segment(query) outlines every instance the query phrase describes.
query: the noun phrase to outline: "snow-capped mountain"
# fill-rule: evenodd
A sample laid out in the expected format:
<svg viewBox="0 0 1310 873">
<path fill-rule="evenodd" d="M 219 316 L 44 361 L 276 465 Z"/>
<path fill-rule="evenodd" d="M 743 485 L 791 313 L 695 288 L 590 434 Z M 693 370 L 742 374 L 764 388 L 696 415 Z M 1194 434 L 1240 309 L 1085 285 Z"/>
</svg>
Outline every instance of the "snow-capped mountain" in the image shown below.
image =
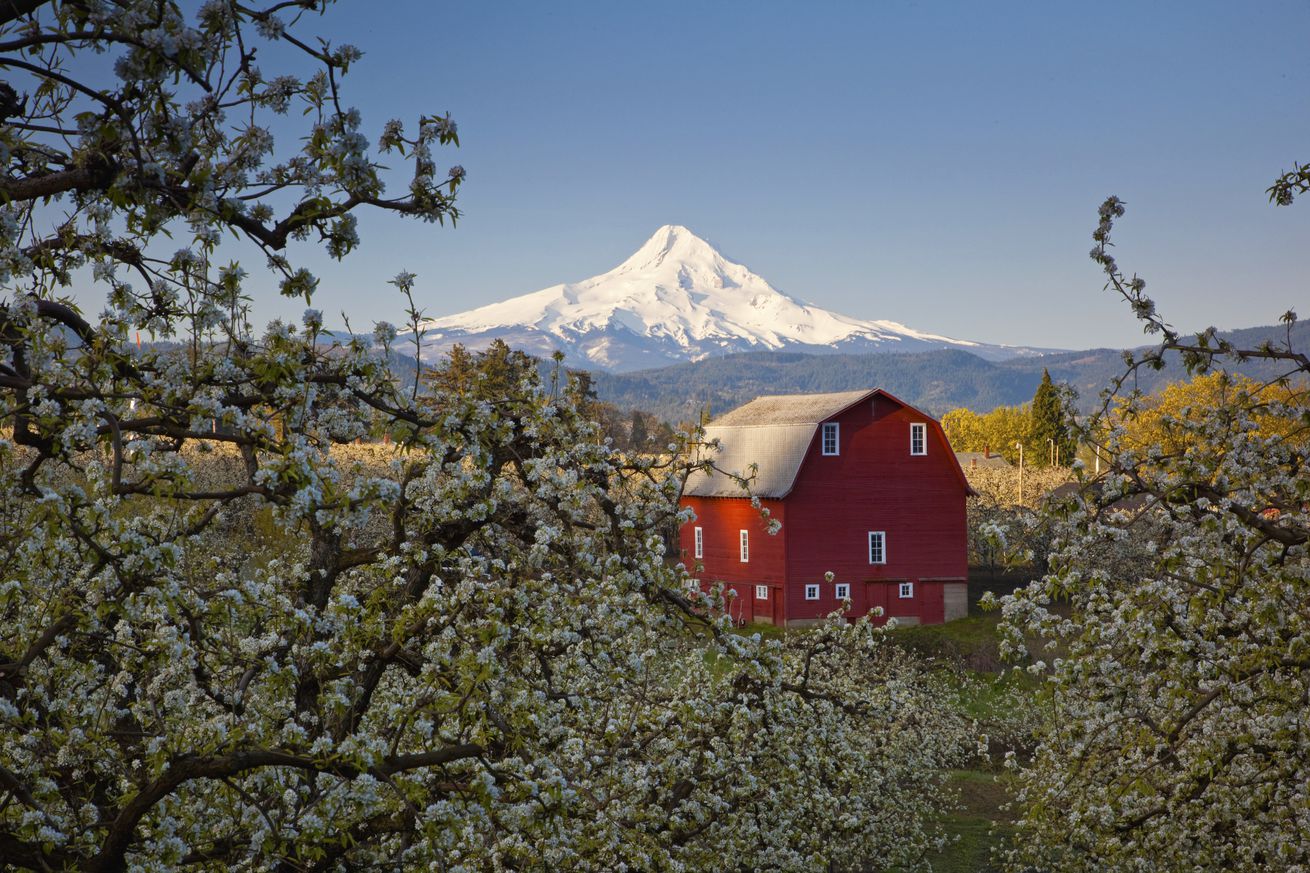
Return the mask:
<svg viewBox="0 0 1310 873">
<path fill-rule="evenodd" d="M 556 285 L 536 292 L 424 323 L 424 358 L 435 357 L 457 342 L 478 350 L 498 338 L 517 348 L 544 356 L 561 349 L 570 365 L 624 372 L 743 351 L 782 350 L 813 352 L 915 352 L 954 347 L 994 360 L 1046 351 L 971 342 L 918 331 L 892 321 L 855 319 L 802 302 L 778 290 L 743 265 L 729 260 L 685 227 L 666 224 L 628 259 L 608 272 L 580 282 Z"/>
</svg>

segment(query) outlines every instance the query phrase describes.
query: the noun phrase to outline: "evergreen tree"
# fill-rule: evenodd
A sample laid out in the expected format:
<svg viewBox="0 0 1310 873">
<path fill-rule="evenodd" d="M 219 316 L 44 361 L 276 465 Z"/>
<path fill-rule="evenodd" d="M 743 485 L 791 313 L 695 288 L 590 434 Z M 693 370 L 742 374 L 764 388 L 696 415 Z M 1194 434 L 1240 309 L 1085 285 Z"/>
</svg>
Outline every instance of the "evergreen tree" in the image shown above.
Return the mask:
<svg viewBox="0 0 1310 873">
<path fill-rule="evenodd" d="M 1067 389 L 1063 391 L 1052 382 L 1048 370 L 1044 368 L 1041 382 L 1035 392 L 1030 411 L 1030 435 L 1029 444 L 1034 450 L 1034 463 L 1041 463 L 1041 459 L 1057 463 L 1067 463 L 1073 458 L 1076 447 L 1070 428 L 1071 413 L 1067 393 Z"/>
<path fill-rule="evenodd" d="M 432 369 L 425 376 L 436 406 L 455 404 L 470 396 L 493 403 L 502 401 L 518 392 L 523 377 L 537 368 L 534 360 L 523 352 L 512 349 L 501 339 L 496 339 L 483 351 L 471 352 L 461 344 L 454 344 L 445 363 Z"/>
<path fill-rule="evenodd" d="M 639 410 L 634 409 L 632 413 L 629 434 L 629 441 L 631 449 L 635 451 L 641 451 L 645 449 L 649 436 L 646 420 Z"/>
</svg>

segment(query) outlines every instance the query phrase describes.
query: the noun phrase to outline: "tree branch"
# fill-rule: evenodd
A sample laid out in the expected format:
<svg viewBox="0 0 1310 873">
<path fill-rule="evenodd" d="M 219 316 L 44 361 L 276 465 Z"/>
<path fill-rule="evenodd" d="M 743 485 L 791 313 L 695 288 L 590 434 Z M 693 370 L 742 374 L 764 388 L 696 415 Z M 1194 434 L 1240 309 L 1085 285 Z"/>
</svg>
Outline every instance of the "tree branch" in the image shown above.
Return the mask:
<svg viewBox="0 0 1310 873">
<path fill-rule="evenodd" d="M 6 25 L 20 18 L 30 14 L 41 7 L 48 4 L 51 0 L 0 0 L 0 26 Z"/>
<path fill-rule="evenodd" d="M 365 768 L 343 761 L 321 760 L 283 751 L 255 749 L 216 756 L 187 755 L 173 760 L 158 779 L 146 786 L 126 803 L 112 823 L 98 855 L 90 861 L 85 869 L 99 873 L 118 873 L 125 870 L 125 855 L 140 822 L 153 807 L 186 783 L 194 780 L 227 778 L 265 767 L 283 767 L 314 773 L 330 774 L 349 780 L 368 773 L 382 780 L 397 773 L 438 766 L 480 756 L 486 750 L 479 744 L 461 744 L 423 752 L 386 758 L 375 767 Z"/>
<path fill-rule="evenodd" d="M 0 182 L 0 199 L 23 202 L 36 199 L 52 197 L 65 192 L 97 190 L 107 188 L 114 178 L 114 169 L 109 167 L 100 168 L 79 167 L 10 181 Z"/>
</svg>

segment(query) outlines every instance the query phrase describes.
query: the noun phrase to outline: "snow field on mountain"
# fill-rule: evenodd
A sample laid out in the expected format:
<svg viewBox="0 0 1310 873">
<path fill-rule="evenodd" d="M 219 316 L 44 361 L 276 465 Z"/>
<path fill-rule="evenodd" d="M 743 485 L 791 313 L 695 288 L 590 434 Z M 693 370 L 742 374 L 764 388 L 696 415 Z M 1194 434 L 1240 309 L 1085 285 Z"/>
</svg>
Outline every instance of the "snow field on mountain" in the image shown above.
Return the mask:
<svg viewBox="0 0 1310 873">
<path fill-rule="evenodd" d="M 857 319 L 812 306 L 780 291 L 745 266 L 724 258 L 715 248 L 682 225 L 664 225 L 629 258 L 610 271 L 576 283 L 567 283 L 424 323 L 426 356 L 436 357 L 458 341 L 476 349 L 498 338 L 536 353 L 560 348 L 572 364 L 623 371 L 744 351 L 793 349 L 799 351 L 885 351 L 908 352 L 959 347 L 996 360 L 1031 352 L 957 339 L 911 329 L 893 321 Z"/>
</svg>

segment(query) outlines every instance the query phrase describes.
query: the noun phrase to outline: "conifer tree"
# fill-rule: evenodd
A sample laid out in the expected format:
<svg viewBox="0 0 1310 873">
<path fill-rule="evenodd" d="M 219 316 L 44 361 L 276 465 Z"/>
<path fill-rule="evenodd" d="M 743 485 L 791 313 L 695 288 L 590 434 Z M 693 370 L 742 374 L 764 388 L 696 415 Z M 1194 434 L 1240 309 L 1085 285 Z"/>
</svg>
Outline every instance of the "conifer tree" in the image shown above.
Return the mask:
<svg viewBox="0 0 1310 873">
<path fill-rule="evenodd" d="M 1070 406 L 1065 393 L 1053 383 L 1048 370 L 1044 368 L 1042 379 L 1034 395 L 1030 415 L 1030 445 L 1035 449 L 1033 461 L 1039 464 L 1044 460 L 1048 463 L 1066 463 L 1072 459 L 1076 448 L 1070 426 Z"/>
<path fill-rule="evenodd" d="M 640 411 L 635 409 L 632 411 L 629 438 L 630 446 L 635 451 L 640 451 L 645 448 L 649 438 L 647 424 L 645 418 Z"/>
</svg>

